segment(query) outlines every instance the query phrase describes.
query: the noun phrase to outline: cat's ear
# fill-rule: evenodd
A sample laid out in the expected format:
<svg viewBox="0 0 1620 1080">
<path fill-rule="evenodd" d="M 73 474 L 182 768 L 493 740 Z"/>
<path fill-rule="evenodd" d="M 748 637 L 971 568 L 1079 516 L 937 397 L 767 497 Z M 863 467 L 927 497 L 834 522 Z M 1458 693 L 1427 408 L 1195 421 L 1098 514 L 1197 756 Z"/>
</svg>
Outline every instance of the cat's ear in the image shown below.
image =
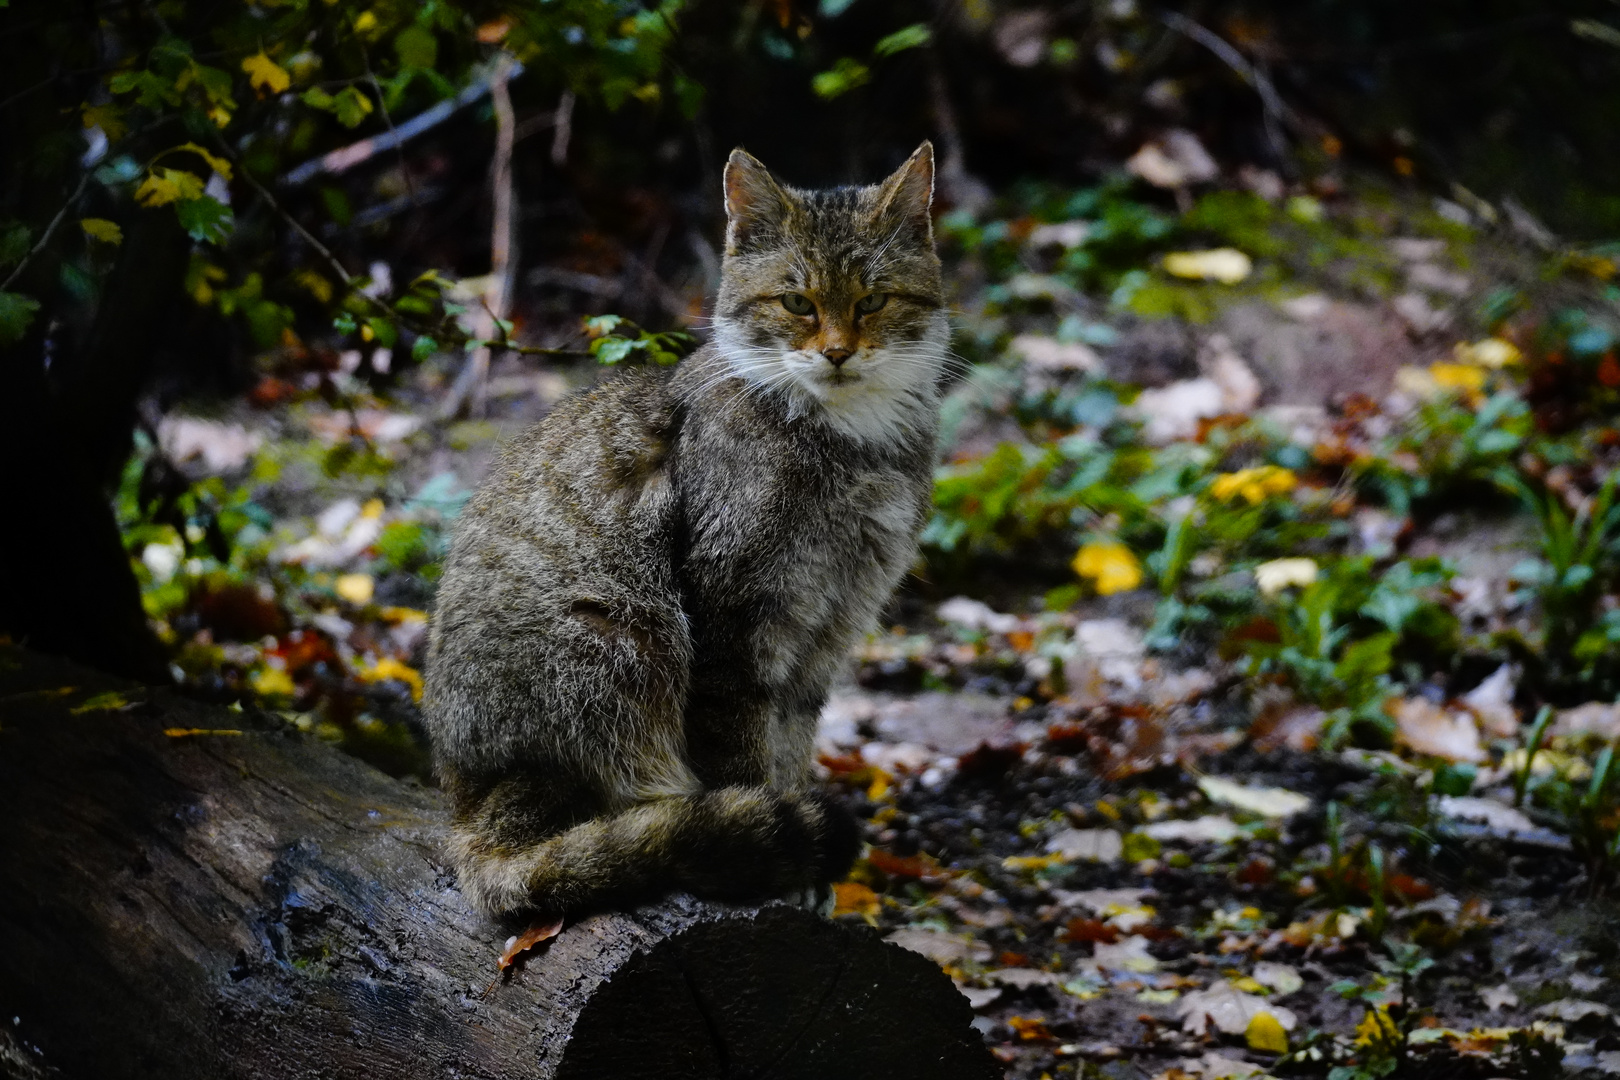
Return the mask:
<svg viewBox="0 0 1620 1080">
<path fill-rule="evenodd" d="M 877 199 L 877 216 L 913 227 L 924 241 L 932 243 L 932 223 L 930 211 L 934 184 L 934 154 L 931 142 L 925 140 L 902 166 L 880 184 Z"/>
<path fill-rule="evenodd" d="M 779 233 L 787 211 L 787 195 L 762 163 L 738 147 L 731 152 L 724 171 L 724 186 L 727 217 L 726 254 L 737 254 L 765 238 Z"/>
</svg>

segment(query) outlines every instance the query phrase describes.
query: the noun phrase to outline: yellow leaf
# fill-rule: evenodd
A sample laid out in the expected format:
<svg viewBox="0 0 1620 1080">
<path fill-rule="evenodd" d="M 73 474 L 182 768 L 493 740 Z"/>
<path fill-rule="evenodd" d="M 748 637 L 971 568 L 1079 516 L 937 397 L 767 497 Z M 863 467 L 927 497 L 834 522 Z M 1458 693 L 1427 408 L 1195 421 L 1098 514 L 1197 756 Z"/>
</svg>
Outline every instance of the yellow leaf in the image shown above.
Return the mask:
<svg viewBox="0 0 1620 1080">
<path fill-rule="evenodd" d="M 134 195 L 140 204 L 147 207 L 157 207 L 176 201 L 180 196 L 178 184 L 154 170 L 140 186 Z"/>
<path fill-rule="evenodd" d="M 95 240 L 116 245 L 120 244 L 123 238 L 121 229 L 117 224 L 107 219 L 95 218 L 85 218 L 80 221 L 81 227 L 85 233 Z"/>
<path fill-rule="evenodd" d="M 293 275 L 292 280 L 301 286 L 307 291 L 321 304 L 327 304 L 333 297 L 333 287 L 322 275 L 308 268 L 303 268 Z"/>
<path fill-rule="evenodd" d="M 1295 475 L 1291 470 L 1272 465 L 1266 465 L 1217 475 L 1210 484 L 1210 494 L 1218 500 L 1228 501 L 1237 496 L 1241 496 L 1252 505 L 1257 505 L 1270 495 L 1285 494 L 1293 489 L 1297 482 Z"/>
<path fill-rule="evenodd" d="M 293 696 L 296 692 L 296 688 L 289 674 L 281 668 L 266 667 L 257 672 L 249 679 L 254 691 L 263 696 Z"/>
<path fill-rule="evenodd" d="M 219 128 L 223 128 L 227 126 L 233 114 L 230 110 L 222 106 L 216 106 L 210 108 L 207 113 L 210 120 Z"/>
<path fill-rule="evenodd" d="M 116 692 L 105 692 L 94 695 L 81 704 L 70 710 L 73 715 L 81 715 L 92 712 L 121 710 L 127 708 L 132 704 L 123 694 Z"/>
<path fill-rule="evenodd" d="M 258 54 L 242 61 L 241 67 L 249 76 L 251 85 L 262 96 L 267 91 L 271 94 L 279 94 L 288 89 L 291 81 L 289 73 L 272 60 L 262 51 Z"/>
<path fill-rule="evenodd" d="M 400 661 L 390 657 L 381 658 L 372 668 L 360 672 L 361 677 L 369 682 L 396 680 L 404 682 L 409 686 L 414 701 L 420 702 L 423 690 L 423 681 L 419 672 Z"/>
<path fill-rule="evenodd" d="M 220 174 L 223 179 L 229 181 L 232 177 L 232 168 L 230 162 L 226 159 L 209 151 L 195 142 L 188 142 L 172 148 L 164 153 L 189 151 L 196 154 L 204 159 L 212 170 Z"/>
<path fill-rule="evenodd" d="M 1071 565 L 1079 576 L 1093 580 L 1097 592 L 1102 596 L 1135 589 L 1142 581 L 1141 567 L 1135 556 L 1126 546 L 1115 541 L 1095 541 L 1082 545 Z"/>
<path fill-rule="evenodd" d="M 374 12 L 368 10 L 357 17 L 354 23 L 354 28 L 356 32 L 364 34 L 374 30 L 378 25 L 378 19 Z"/>
<path fill-rule="evenodd" d="M 1067 860 L 1062 853 L 1042 856 L 1016 856 L 1003 858 L 1002 865 L 1004 869 L 1017 872 L 1037 871 L 1064 864 Z"/>
<path fill-rule="evenodd" d="M 881 899 L 872 889 L 865 885 L 855 882 L 840 882 L 833 885 L 835 901 L 833 916 L 855 914 L 867 918 L 874 918 L 881 912 Z"/>
<path fill-rule="evenodd" d="M 1235 284 L 1245 279 L 1252 271 L 1252 263 L 1249 257 L 1238 249 L 1228 247 L 1201 251 L 1167 253 L 1163 261 L 1164 269 L 1173 276 L 1196 280 L 1212 280 L 1227 284 Z"/>
<path fill-rule="evenodd" d="M 1288 1035 L 1276 1017 L 1269 1012 L 1262 1011 L 1255 1013 L 1248 1023 L 1245 1033 L 1246 1044 L 1254 1050 L 1278 1054 L 1288 1053 Z"/>
<path fill-rule="evenodd" d="M 148 177 L 137 190 L 136 199 L 144 207 L 159 207 L 173 202 L 200 198 L 204 192 L 204 182 L 192 172 L 155 166 L 150 169 Z"/>
<path fill-rule="evenodd" d="M 1399 1027 L 1390 1016 L 1387 1005 L 1381 1005 L 1374 1009 L 1370 1009 L 1366 1012 L 1362 1021 L 1357 1025 L 1354 1045 L 1360 1047 L 1373 1047 L 1398 1043 L 1402 1038 Z"/>
<path fill-rule="evenodd" d="M 1487 377 L 1486 371 L 1470 364 L 1462 364 L 1440 362 L 1430 365 L 1429 372 L 1435 383 L 1441 388 L 1462 390 L 1468 392 L 1477 392 L 1484 387 Z"/>
<path fill-rule="evenodd" d="M 99 105 L 83 105 L 82 110 L 82 123 L 85 128 L 99 127 L 109 140 L 115 142 L 128 132 L 128 126 L 124 119 L 124 111 L 116 105 L 110 103 Z"/>
<path fill-rule="evenodd" d="M 370 575 L 362 573 L 340 575 L 335 582 L 335 590 L 340 597 L 356 605 L 363 605 L 370 602 L 374 593 L 374 580 Z"/>
</svg>

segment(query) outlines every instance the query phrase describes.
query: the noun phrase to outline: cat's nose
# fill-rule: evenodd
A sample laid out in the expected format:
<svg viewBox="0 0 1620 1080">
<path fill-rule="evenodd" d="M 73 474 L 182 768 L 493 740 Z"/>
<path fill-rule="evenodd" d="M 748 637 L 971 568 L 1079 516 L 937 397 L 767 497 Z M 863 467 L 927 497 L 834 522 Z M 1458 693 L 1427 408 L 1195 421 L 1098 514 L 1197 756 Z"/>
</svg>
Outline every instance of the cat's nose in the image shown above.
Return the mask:
<svg viewBox="0 0 1620 1080">
<path fill-rule="evenodd" d="M 852 350 L 840 347 L 834 347 L 822 350 L 824 356 L 835 368 L 840 367 L 852 354 Z"/>
</svg>

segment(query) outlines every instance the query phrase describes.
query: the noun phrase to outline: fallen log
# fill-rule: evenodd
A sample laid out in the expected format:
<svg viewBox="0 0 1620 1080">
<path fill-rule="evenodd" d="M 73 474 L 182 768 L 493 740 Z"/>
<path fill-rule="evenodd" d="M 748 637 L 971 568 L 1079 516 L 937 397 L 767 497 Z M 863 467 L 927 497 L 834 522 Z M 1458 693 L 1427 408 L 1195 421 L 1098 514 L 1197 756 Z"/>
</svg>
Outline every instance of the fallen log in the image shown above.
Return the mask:
<svg viewBox="0 0 1620 1080">
<path fill-rule="evenodd" d="M 880 1077 L 982 1078 L 1001 1072 L 970 1026 L 969 1006 L 937 967 L 861 928 L 832 923 L 786 903 L 726 907 L 679 896 L 635 911 L 586 917 L 501 975 L 494 960 L 511 927 L 493 926 L 466 907 L 438 849 L 448 812 L 438 791 L 393 779 L 267 715 L 234 711 L 143 688 L 12 647 L 0 649 L 0 1075 L 69 1078 L 475 1078 Z"/>
</svg>

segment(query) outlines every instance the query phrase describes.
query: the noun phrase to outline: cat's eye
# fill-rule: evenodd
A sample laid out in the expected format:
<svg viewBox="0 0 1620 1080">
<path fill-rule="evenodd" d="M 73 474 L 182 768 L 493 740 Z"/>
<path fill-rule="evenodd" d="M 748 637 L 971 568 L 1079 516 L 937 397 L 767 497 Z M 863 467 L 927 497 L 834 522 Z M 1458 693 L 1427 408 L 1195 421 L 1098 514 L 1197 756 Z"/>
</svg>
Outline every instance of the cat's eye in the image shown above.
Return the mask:
<svg viewBox="0 0 1620 1080">
<path fill-rule="evenodd" d="M 858 314 L 871 314 L 882 308 L 888 300 L 887 294 L 879 293 L 873 293 L 865 296 L 856 302 L 855 308 Z"/>
<path fill-rule="evenodd" d="M 780 299 L 783 306 L 790 313 L 801 316 L 813 315 L 816 309 L 814 303 L 804 294 L 790 292 L 782 295 Z"/>
</svg>

